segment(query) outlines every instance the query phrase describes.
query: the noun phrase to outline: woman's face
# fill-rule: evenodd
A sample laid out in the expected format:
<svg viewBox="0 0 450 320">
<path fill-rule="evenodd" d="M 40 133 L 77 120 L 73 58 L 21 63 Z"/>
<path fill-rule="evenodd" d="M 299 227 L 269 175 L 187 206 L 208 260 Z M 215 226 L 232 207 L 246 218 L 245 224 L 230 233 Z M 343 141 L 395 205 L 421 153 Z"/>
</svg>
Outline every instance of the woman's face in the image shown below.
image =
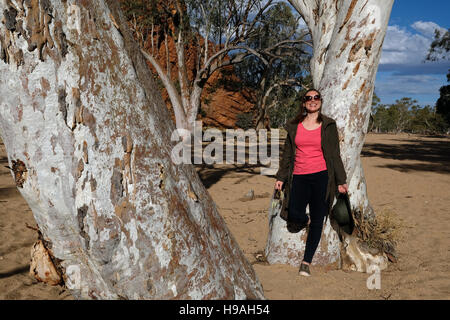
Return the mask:
<svg viewBox="0 0 450 320">
<path fill-rule="evenodd" d="M 310 91 L 305 95 L 304 99 L 304 108 L 305 106 L 307 112 L 310 113 L 318 112 L 320 110 L 321 104 L 321 97 L 319 93 L 315 91 Z"/>
</svg>

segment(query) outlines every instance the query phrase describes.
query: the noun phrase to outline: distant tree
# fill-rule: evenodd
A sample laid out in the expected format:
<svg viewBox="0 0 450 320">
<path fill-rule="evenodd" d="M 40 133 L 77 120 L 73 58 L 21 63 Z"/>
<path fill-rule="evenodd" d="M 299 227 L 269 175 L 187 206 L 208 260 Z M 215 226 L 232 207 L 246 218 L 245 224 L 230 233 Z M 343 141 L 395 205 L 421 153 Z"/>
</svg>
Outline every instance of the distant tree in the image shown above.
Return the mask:
<svg viewBox="0 0 450 320">
<path fill-rule="evenodd" d="M 253 126 L 253 114 L 249 112 L 244 112 L 246 113 L 241 113 L 237 115 L 237 117 L 235 125 L 239 128 L 246 130 L 251 129 Z"/>
<path fill-rule="evenodd" d="M 370 117 L 369 121 L 368 132 L 370 132 L 374 130 L 374 124 L 375 126 L 374 120 L 375 122 L 374 116 L 375 112 L 381 101 L 379 97 L 377 96 L 375 92 L 375 87 L 374 90 L 372 100 L 371 110 Z M 377 132 L 379 131 L 374 131 Z"/>
<path fill-rule="evenodd" d="M 407 132 L 423 134 L 436 134 L 445 132 L 446 127 L 446 123 L 442 115 L 438 114 L 435 107 L 427 106 L 423 107 L 417 106 L 417 101 L 410 98 L 403 98 L 390 105 L 379 104 L 375 105 L 372 110 L 373 116 L 373 121 L 371 125 L 371 130 L 375 132 L 390 132 L 392 133 Z"/>
<path fill-rule="evenodd" d="M 410 111 L 412 107 L 418 108 L 417 101 L 410 98 L 405 97 L 398 100 L 387 109 L 388 118 L 389 122 L 389 127 L 390 131 L 397 133 L 405 132 L 408 128 L 408 126 L 411 120 L 411 115 Z"/>
<path fill-rule="evenodd" d="M 387 122 L 388 115 L 387 112 L 387 106 L 382 104 L 378 104 L 380 105 L 373 106 L 372 109 L 372 116 L 371 116 L 373 120 L 371 128 L 371 131 L 378 132 L 376 133 L 382 132 L 386 132 L 387 130 L 386 126 Z"/>
<path fill-rule="evenodd" d="M 374 91 L 372 99 L 372 106 L 377 106 L 381 101 L 381 100 L 377 95 L 375 91 L 375 88 Z"/>
<path fill-rule="evenodd" d="M 426 60 L 430 61 L 443 60 L 450 60 L 449 50 L 450 52 L 450 29 L 448 29 L 443 35 L 439 30 L 435 30 L 435 36 L 434 40 L 431 44 L 429 50 Z M 440 88 L 440 96 L 436 103 L 436 112 L 442 116 L 446 123 L 448 128 L 450 125 L 450 85 L 445 85 Z M 447 74 L 447 81 L 450 82 L 450 68 Z"/>
<path fill-rule="evenodd" d="M 445 121 L 441 115 L 437 113 L 434 107 L 428 105 L 422 108 L 417 106 L 412 106 L 410 111 L 411 115 L 410 117 L 411 119 L 408 130 L 413 133 L 426 134 L 435 134 L 444 132 L 446 128 L 446 124 Z"/>
<path fill-rule="evenodd" d="M 311 42 L 305 39 L 309 33 L 308 29 L 299 29 L 300 15 L 285 3 L 279 2 L 266 11 L 261 18 L 266 22 L 255 28 L 259 36 L 248 40 L 247 45 L 257 51 L 261 51 L 261 48 L 268 48 L 261 52 L 264 60 L 254 55 L 248 56 L 243 62 L 235 67 L 236 73 L 243 81 L 245 86 L 251 88 L 255 94 L 254 120 L 255 128 L 259 129 L 272 127 L 270 116 L 275 108 L 285 108 L 287 102 L 292 101 L 301 87 L 307 85 L 305 79 L 309 74 L 309 62 L 312 54 L 308 52 L 306 46 L 312 47 Z"/>
<path fill-rule="evenodd" d="M 301 103 L 301 97 L 305 90 L 294 90 L 289 87 L 281 87 L 277 89 L 276 97 L 277 103 L 275 107 L 270 108 L 268 111 L 268 115 L 270 120 L 270 124 L 271 128 L 280 128 L 284 126 L 288 120 L 294 117 L 298 113 Z"/>
<path fill-rule="evenodd" d="M 445 59 L 448 60 L 449 58 L 448 52 L 450 51 L 450 29 L 448 29 L 445 33 L 441 33 L 440 31 L 436 29 L 435 32 L 435 36 L 434 40 L 431 44 L 429 50 L 426 60 L 433 61 Z"/>
<path fill-rule="evenodd" d="M 293 45 L 294 40 L 290 38 L 280 39 L 275 43 L 264 43 L 256 48 L 247 44 L 258 40 L 261 29 L 267 28 L 266 12 L 275 4 L 275 0 L 260 1 L 250 0 L 170 0 L 166 1 L 158 0 L 122 0 L 122 6 L 143 48 L 142 53 L 154 68 L 166 89 L 174 111 L 177 128 L 191 131 L 193 127 L 201 106 L 201 96 L 208 79 L 217 71 L 241 63 L 248 55 L 253 55 L 265 63 L 267 57 L 277 54 L 278 50 L 282 51 L 284 47 Z M 177 69 L 178 81 L 173 81 L 171 74 L 171 69 Z M 172 54 L 176 56 L 176 65 L 172 66 L 168 57 Z M 161 64 L 158 56 L 162 53 L 165 58 L 165 64 Z M 187 55 L 187 47 L 193 50 L 193 54 Z M 188 66 L 193 60 L 194 70 L 190 70 Z M 171 47 L 175 48 L 174 52 L 168 52 Z"/>
<path fill-rule="evenodd" d="M 439 90 L 440 92 L 440 96 L 438 99 L 436 103 L 436 113 L 440 114 L 443 118 L 447 124 L 447 127 L 450 127 L 450 85 L 444 85 L 446 86 L 442 86 Z M 450 68 L 447 74 L 447 81 L 450 82 Z"/>
</svg>

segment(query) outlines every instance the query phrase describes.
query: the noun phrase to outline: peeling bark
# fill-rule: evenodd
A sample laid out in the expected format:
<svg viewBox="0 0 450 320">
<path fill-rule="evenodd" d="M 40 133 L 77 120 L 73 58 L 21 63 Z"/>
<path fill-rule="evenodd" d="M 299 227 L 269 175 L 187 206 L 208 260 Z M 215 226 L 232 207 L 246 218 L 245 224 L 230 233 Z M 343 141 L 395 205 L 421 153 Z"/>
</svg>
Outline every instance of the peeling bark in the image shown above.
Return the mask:
<svg viewBox="0 0 450 320">
<path fill-rule="evenodd" d="M 14 179 L 17 187 L 22 188 L 27 176 L 27 169 L 23 161 L 19 160 L 11 160 L 12 165 L 12 169 L 11 169 L 14 175 Z"/>
<path fill-rule="evenodd" d="M 336 120 L 340 138 L 341 156 L 347 173 L 351 206 L 353 211 L 369 220 L 374 219 L 375 214 L 369 203 L 364 176 L 360 159 L 360 153 L 362 149 L 370 115 L 370 109 L 376 73 L 381 53 L 381 49 L 389 18 L 393 0 L 288 0 L 302 15 L 311 32 L 314 49 L 314 53 L 311 63 L 311 72 L 313 77 L 314 87 L 322 91 L 323 101 L 323 113 Z M 276 261 L 294 264 L 292 260 L 283 252 L 276 252 L 277 247 L 292 247 L 291 242 L 299 240 L 290 238 L 285 231 L 283 236 L 276 236 L 277 245 L 273 244 L 269 249 L 269 255 L 277 256 Z M 331 244 L 330 248 L 335 248 L 337 239 L 332 233 L 326 234 L 327 225 L 321 241 Z M 269 235 L 269 241 L 274 237 L 272 233 L 281 233 L 281 224 Z M 329 250 L 329 255 L 333 257 L 335 251 Z M 363 261 L 375 261 L 369 258 Z M 358 270 L 367 270 L 362 267 Z M 380 263 L 381 268 L 385 264 Z"/>
<path fill-rule="evenodd" d="M 52 260 L 49 252 L 40 239 L 32 246 L 31 252 L 30 275 L 39 281 L 44 282 L 50 285 L 59 285 L 63 280 Z"/>
<path fill-rule="evenodd" d="M 143 57 L 133 40 L 116 1 L 70 1 L 30 0 L 17 7 L 16 21 L 23 20 L 23 28 L 12 29 L 14 14 L 9 14 L 10 23 L 0 25 L 1 49 L 5 58 L 0 61 L 0 131 L 19 190 L 29 205 L 45 241 L 51 248 L 51 253 L 72 293 L 76 298 L 89 299 L 254 299 L 263 298 L 262 288 L 251 266 L 245 258 L 191 165 L 174 166 L 169 155 L 174 144 L 170 139 L 174 127 Z M 23 63 L 17 65 L 14 53 L 23 50 Z M 11 8 L 0 2 L 0 15 Z"/>
</svg>

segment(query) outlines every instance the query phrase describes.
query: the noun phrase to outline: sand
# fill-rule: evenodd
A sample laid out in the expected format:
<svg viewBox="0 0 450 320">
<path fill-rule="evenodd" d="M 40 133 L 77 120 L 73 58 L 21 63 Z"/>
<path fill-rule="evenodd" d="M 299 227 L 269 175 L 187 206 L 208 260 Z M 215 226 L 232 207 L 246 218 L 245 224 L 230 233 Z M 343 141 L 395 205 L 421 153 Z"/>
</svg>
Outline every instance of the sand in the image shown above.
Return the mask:
<svg viewBox="0 0 450 320">
<path fill-rule="evenodd" d="M 224 219 L 248 259 L 252 263 L 268 299 L 377 299 L 450 299 L 450 293 L 450 184 L 450 138 L 401 134 L 397 135 L 369 134 L 361 155 L 367 183 L 370 202 L 376 212 L 387 212 L 395 217 L 401 225 L 402 237 L 397 246 L 398 260 L 381 273 L 381 289 L 367 289 L 367 280 L 370 275 L 351 271 L 333 270 L 317 266 L 311 266 L 312 277 L 307 278 L 298 276 L 298 268 L 285 265 L 268 265 L 257 261 L 255 256 L 264 250 L 268 231 L 267 211 L 275 179 L 260 175 L 255 168 L 230 166 L 198 167 L 198 171 Z M 31 245 L 37 238 L 37 233 L 25 226 L 35 224 L 32 212 L 16 188 L 10 172 L 4 167 L 8 165 L 4 145 L 0 144 L 0 256 L 0 299 L 72 299 L 69 292 L 58 286 L 54 287 L 39 283 L 28 274 Z M 254 190 L 255 200 L 241 201 L 250 190 Z"/>
</svg>

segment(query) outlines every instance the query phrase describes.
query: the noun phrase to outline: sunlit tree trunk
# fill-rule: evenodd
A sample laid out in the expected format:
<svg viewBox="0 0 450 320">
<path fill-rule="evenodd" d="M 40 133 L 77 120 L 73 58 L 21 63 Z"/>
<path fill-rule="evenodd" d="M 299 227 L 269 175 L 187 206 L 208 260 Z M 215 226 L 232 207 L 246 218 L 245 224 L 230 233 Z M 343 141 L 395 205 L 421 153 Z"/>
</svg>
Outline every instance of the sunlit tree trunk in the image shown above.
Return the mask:
<svg viewBox="0 0 450 320">
<path fill-rule="evenodd" d="M 172 143 L 170 137 L 174 127 L 143 57 L 135 44 L 115 0 L 81 1 L 0 1 L 0 13 L 5 22 L 0 25 L 1 48 L 0 73 L 0 133 L 7 150 L 9 163 L 19 190 L 31 208 L 52 259 L 76 298 L 91 299 L 220 299 L 263 299 L 262 289 L 251 266 L 245 258 L 191 165 L 175 165 L 171 160 Z"/>
<path fill-rule="evenodd" d="M 323 96 L 323 113 L 336 120 L 340 138 L 341 156 L 347 173 L 351 206 L 356 216 L 361 216 L 369 220 L 374 218 L 374 212 L 369 203 L 360 157 L 369 120 L 374 83 L 393 0 L 288 0 L 302 15 L 311 32 L 314 50 L 311 62 L 311 71 L 315 88 L 319 89 Z M 269 239 L 267 253 L 274 261 L 298 264 L 299 258 L 294 259 L 292 250 L 276 249 L 294 247 L 293 251 L 299 249 L 292 242 L 298 241 L 298 237 L 293 239 L 280 222 L 279 227 L 273 227 Z M 327 222 L 324 230 L 318 255 L 323 258 L 315 261 L 338 261 L 339 253 L 336 249 L 338 240 L 334 231 Z M 361 271 L 367 270 L 363 265 Z"/>
</svg>

